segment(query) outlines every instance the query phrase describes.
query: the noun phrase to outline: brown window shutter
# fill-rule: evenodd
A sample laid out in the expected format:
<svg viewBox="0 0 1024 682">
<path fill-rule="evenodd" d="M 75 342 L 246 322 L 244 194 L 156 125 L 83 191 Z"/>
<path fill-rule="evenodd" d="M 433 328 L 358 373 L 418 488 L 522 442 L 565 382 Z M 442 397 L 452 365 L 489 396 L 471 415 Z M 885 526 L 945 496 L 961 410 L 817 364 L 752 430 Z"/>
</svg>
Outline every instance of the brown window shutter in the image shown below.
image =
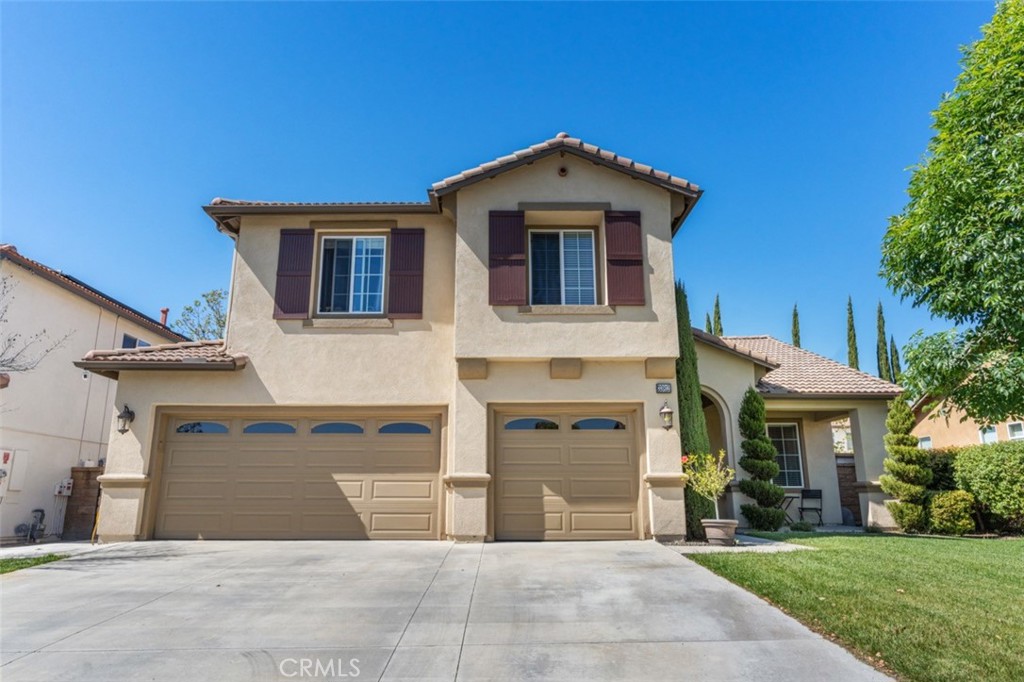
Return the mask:
<svg viewBox="0 0 1024 682">
<path fill-rule="evenodd" d="M 489 215 L 489 299 L 490 305 L 527 305 L 526 248 L 525 214 L 521 211 L 491 211 Z"/>
<path fill-rule="evenodd" d="M 283 229 L 280 236 L 278 266 L 276 281 L 274 319 L 305 319 L 309 317 L 309 302 L 311 281 L 313 269 L 314 233 L 312 229 Z"/>
<path fill-rule="evenodd" d="M 643 239 L 639 212 L 629 211 L 606 211 L 605 220 L 608 305 L 645 305 Z"/>
<path fill-rule="evenodd" d="M 423 298 L 425 232 L 423 228 L 392 228 L 391 233 L 391 250 L 389 268 L 388 317 L 415 319 L 422 318 Z"/>
</svg>

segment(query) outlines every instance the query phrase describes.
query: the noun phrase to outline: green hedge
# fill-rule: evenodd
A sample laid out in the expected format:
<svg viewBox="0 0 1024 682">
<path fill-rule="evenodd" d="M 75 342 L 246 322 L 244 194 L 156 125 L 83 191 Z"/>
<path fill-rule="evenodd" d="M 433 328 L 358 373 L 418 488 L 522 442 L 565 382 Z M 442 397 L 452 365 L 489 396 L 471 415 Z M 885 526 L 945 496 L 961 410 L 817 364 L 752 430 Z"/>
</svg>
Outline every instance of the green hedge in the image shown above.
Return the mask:
<svg viewBox="0 0 1024 682">
<path fill-rule="evenodd" d="M 955 477 L 954 462 L 961 448 L 951 447 L 942 449 L 935 449 L 928 451 L 929 455 L 927 466 L 932 470 L 933 477 L 928 489 L 939 491 L 949 491 L 958 489 Z"/>
<path fill-rule="evenodd" d="M 980 505 L 1010 528 L 1024 528 L 1024 440 L 966 447 L 957 454 L 954 464 L 956 482 L 961 489 L 971 493 Z"/>
</svg>

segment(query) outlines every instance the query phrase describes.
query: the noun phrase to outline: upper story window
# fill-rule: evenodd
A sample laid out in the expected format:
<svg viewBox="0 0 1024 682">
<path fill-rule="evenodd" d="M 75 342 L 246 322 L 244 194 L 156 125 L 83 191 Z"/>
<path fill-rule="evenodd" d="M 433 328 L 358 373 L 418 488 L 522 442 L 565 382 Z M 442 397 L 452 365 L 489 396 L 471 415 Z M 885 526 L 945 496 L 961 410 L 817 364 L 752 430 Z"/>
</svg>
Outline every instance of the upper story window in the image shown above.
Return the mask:
<svg viewBox="0 0 1024 682">
<path fill-rule="evenodd" d="M 594 230 L 531 230 L 529 234 L 530 284 L 531 305 L 593 305 L 597 303 L 595 247 Z"/>
<path fill-rule="evenodd" d="M 927 450 L 931 450 L 933 448 L 932 439 L 930 436 L 925 436 L 918 439 L 918 448 Z"/>
<path fill-rule="evenodd" d="M 322 244 L 318 312 L 328 314 L 382 314 L 384 310 L 384 290 L 386 238 L 382 236 L 349 236 L 343 237 L 324 237 Z"/>
<path fill-rule="evenodd" d="M 1020 440 L 1024 439 L 1024 423 L 1020 422 L 1012 422 L 1007 425 L 1008 436 L 1009 440 Z"/>
<path fill-rule="evenodd" d="M 979 429 L 979 438 L 982 444 L 990 444 L 998 442 L 998 434 L 995 426 L 987 426 Z"/>
<path fill-rule="evenodd" d="M 152 344 L 128 334 L 123 334 L 121 349 L 127 349 L 145 347 L 149 346 Z"/>
</svg>

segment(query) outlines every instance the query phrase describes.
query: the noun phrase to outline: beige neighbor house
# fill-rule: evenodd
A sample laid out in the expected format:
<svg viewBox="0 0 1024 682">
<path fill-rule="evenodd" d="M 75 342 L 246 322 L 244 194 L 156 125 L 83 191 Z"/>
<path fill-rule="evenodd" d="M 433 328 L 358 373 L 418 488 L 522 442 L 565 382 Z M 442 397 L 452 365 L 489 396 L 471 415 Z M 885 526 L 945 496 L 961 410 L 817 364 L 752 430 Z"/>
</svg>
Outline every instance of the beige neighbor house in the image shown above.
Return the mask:
<svg viewBox="0 0 1024 682">
<path fill-rule="evenodd" d="M 693 183 L 562 134 L 436 183 L 424 203 L 280 203 L 215 199 L 205 210 L 236 247 L 226 340 L 90 354 L 77 366 L 118 379 L 117 403 L 130 405 L 136 416 L 127 433 L 113 436 L 104 477 L 100 537 L 109 541 L 154 538 L 330 538 L 499 540 L 679 538 L 685 528 L 674 378 L 678 344 L 674 306 L 672 240 L 702 194 Z M 736 418 L 742 393 L 755 383 L 765 394 L 790 489 L 823 488 L 826 523 L 841 519 L 829 423 L 839 414 L 852 419 L 864 518 L 875 519 L 884 511 L 874 483 L 882 470 L 885 400 L 897 387 L 766 337 L 721 339 L 695 331 L 710 425 L 731 459 L 740 451 Z M 742 498 L 735 492 L 723 504 L 735 516 Z"/>
<path fill-rule="evenodd" d="M 0 398 L 0 468 L 7 476 L 0 476 L 0 540 L 16 538 L 15 526 L 31 522 L 33 509 L 43 509 L 48 534 L 60 534 L 59 513 L 63 503 L 54 495 L 57 484 L 71 476 L 71 467 L 87 464 L 98 465 L 106 458 L 108 438 L 114 408 L 115 386 L 109 379 L 78 369 L 72 363 L 93 347 L 118 348 L 180 341 L 185 338 L 163 325 L 72 277 L 21 255 L 13 245 L 0 245 L 0 273 L 8 290 L 4 303 L 8 304 L 2 332 L 5 341 L 19 334 L 23 342 L 44 331 L 47 335 L 32 347 L 22 359 L 37 357 L 39 352 L 63 339 L 59 346 L 44 356 L 33 370 L 8 374 Z"/>
<path fill-rule="evenodd" d="M 913 407 L 916 423 L 912 432 L 918 439 L 919 446 L 925 449 L 959 447 L 1008 441 L 1024 441 L 1024 420 L 1013 418 L 991 425 L 983 426 L 967 416 L 963 411 L 949 406 L 928 396 L 924 396 L 915 402 Z"/>
</svg>

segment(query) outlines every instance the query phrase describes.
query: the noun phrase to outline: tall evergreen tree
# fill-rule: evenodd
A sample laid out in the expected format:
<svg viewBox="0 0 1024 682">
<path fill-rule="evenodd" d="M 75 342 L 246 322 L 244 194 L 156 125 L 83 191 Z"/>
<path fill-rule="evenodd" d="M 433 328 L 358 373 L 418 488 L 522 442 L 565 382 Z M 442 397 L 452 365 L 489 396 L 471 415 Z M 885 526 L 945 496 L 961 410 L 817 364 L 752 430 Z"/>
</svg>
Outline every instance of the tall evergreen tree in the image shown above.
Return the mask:
<svg viewBox="0 0 1024 682">
<path fill-rule="evenodd" d="M 705 318 L 705 331 L 709 334 L 713 334 L 713 329 L 710 314 L 706 313 Z"/>
<path fill-rule="evenodd" d="M 792 337 L 792 344 L 797 347 L 801 347 L 800 332 L 800 326 L 798 308 L 796 304 L 794 304 L 792 315 L 792 327 L 791 331 Z"/>
<path fill-rule="evenodd" d="M 894 383 L 898 383 L 902 374 L 902 370 L 898 348 L 895 342 L 894 337 L 890 337 L 891 379 Z"/>
<path fill-rule="evenodd" d="M 717 336 L 723 336 L 723 331 L 720 307 L 719 296 L 716 294 L 713 312 L 713 333 Z"/>
<path fill-rule="evenodd" d="M 877 311 L 877 328 L 876 351 L 877 358 L 878 376 L 884 380 L 888 381 L 892 381 L 892 371 L 891 362 L 888 351 L 888 346 L 886 338 L 885 324 L 883 306 L 879 300 Z"/>
<path fill-rule="evenodd" d="M 852 301 L 852 297 L 848 297 L 847 312 L 847 330 L 848 352 L 848 365 L 853 368 L 859 370 L 859 362 L 856 333 L 854 321 L 854 317 Z"/>
<path fill-rule="evenodd" d="M 675 288 L 678 337 L 680 353 L 676 363 L 676 376 L 677 380 L 679 433 L 683 455 L 710 452 L 710 441 L 703 412 L 697 358 L 685 287 L 678 281 Z M 696 540 L 705 540 L 704 528 L 700 522 L 701 518 L 713 518 L 715 514 L 714 504 L 709 500 L 695 493 L 688 487 L 685 493 L 685 504 L 687 537 Z"/>
<path fill-rule="evenodd" d="M 776 531 L 785 521 L 785 512 L 778 506 L 786 494 L 784 489 L 772 481 L 779 474 L 780 468 L 776 461 L 777 451 L 767 434 L 764 398 L 751 386 L 746 392 L 741 403 L 738 419 L 740 432 L 743 439 L 741 446 L 744 455 L 739 461 L 739 466 L 751 476 L 738 482 L 742 493 L 754 500 L 757 504 L 742 504 L 741 511 L 753 529 L 765 531 Z"/>
</svg>

